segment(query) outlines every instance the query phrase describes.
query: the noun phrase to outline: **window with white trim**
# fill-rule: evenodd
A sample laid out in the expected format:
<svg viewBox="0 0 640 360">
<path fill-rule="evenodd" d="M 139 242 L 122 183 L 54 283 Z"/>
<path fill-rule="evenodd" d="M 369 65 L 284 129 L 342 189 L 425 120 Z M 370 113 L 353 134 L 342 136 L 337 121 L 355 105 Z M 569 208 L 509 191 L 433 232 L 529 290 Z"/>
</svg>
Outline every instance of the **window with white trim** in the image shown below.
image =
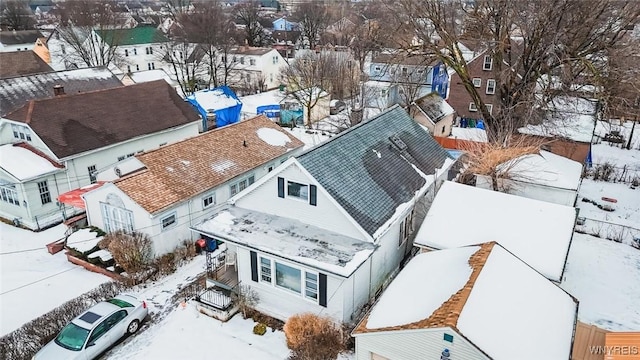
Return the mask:
<svg viewBox="0 0 640 360">
<path fill-rule="evenodd" d="M 147 56 L 148 55 L 152 55 L 153 53 L 153 48 L 151 47 L 146 47 L 148 48 L 145 48 Z"/>
<path fill-rule="evenodd" d="M 482 79 L 480 78 L 473 78 L 473 83 L 474 87 L 479 88 L 480 88 L 482 83 Z"/>
<path fill-rule="evenodd" d="M 305 272 L 305 297 L 311 300 L 318 301 L 318 274 L 309 272 Z"/>
<path fill-rule="evenodd" d="M 155 64 L 154 62 L 150 62 L 149 64 L 148 62 L 148 70 L 154 70 L 155 68 Z"/>
<path fill-rule="evenodd" d="M 177 219 L 176 214 L 174 213 L 161 219 L 162 229 L 163 231 L 176 225 Z"/>
<path fill-rule="evenodd" d="M 255 182 L 255 176 L 252 174 L 247 177 L 236 182 L 230 185 L 230 192 L 231 196 L 233 196 L 245 189 L 249 186 Z"/>
<path fill-rule="evenodd" d="M 0 185 L 0 197 L 2 201 L 15 205 L 20 206 L 20 203 L 18 197 L 17 191 L 16 191 L 14 186 L 6 185 Z"/>
<path fill-rule="evenodd" d="M 101 207 L 105 232 L 109 233 L 117 231 L 122 230 L 129 233 L 133 232 L 133 215 L 132 211 L 118 207 L 105 203 L 101 203 Z"/>
<path fill-rule="evenodd" d="M 49 203 L 51 203 L 51 197 L 50 192 L 48 188 L 48 184 L 46 180 L 45 181 L 39 182 L 37 184 L 42 205 Z"/>
<path fill-rule="evenodd" d="M 12 129 L 14 138 L 18 139 L 23 140 L 31 141 L 31 136 L 29 127 L 21 125 L 13 124 L 12 125 Z"/>
<path fill-rule="evenodd" d="M 309 271 L 268 258 L 260 255 L 258 264 L 259 268 L 259 282 L 266 284 L 292 292 L 294 292 L 307 299 L 317 303 L 319 300 L 319 275 L 317 272 Z"/>
<path fill-rule="evenodd" d="M 215 192 L 207 195 L 202 199 L 203 203 L 203 208 L 207 208 L 211 206 L 216 204 L 216 199 Z"/>
<path fill-rule="evenodd" d="M 488 71 L 492 69 L 492 66 L 493 60 L 491 56 L 492 55 L 485 55 L 484 58 L 483 66 L 483 70 L 484 70 Z"/>
<path fill-rule="evenodd" d="M 125 57 L 128 57 L 129 56 L 129 52 L 126 48 L 124 51 Z"/>
<path fill-rule="evenodd" d="M 486 94 L 495 94 L 496 81 L 493 79 L 488 79 L 487 82 L 486 90 Z"/>
<path fill-rule="evenodd" d="M 267 258 L 261 257 L 260 258 L 260 281 L 262 282 L 266 282 L 270 284 L 272 283 L 272 273 L 271 260 Z"/>
<path fill-rule="evenodd" d="M 250 65 L 252 65 L 252 66 L 256 64 L 256 60 L 254 59 L 250 59 Z"/>
<path fill-rule="evenodd" d="M 302 276 L 301 278 L 302 270 L 277 262 L 275 262 L 275 270 L 276 286 L 290 290 L 301 294 L 301 289 L 302 287 L 301 282 Z"/>
<path fill-rule="evenodd" d="M 476 104 L 474 102 L 470 102 L 469 105 L 469 111 L 474 112 L 478 111 Z"/>
<path fill-rule="evenodd" d="M 293 197 L 298 198 L 298 199 L 307 201 L 309 196 L 309 186 L 307 185 L 291 181 L 287 181 L 287 194 L 289 197 Z"/>
<path fill-rule="evenodd" d="M 493 105 L 491 104 L 487 104 L 485 105 L 487 110 L 490 113 L 488 114 L 492 114 Z"/>
</svg>

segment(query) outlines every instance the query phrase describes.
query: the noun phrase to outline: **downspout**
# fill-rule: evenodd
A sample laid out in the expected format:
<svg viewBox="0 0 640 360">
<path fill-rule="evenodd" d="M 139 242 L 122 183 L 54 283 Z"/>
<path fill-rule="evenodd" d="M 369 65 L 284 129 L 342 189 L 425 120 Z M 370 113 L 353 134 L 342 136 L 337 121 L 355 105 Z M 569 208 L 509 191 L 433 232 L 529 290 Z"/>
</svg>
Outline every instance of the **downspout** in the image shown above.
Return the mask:
<svg viewBox="0 0 640 360">
<path fill-rule="evenodd" d="M 63 220 L 67 220 L 66 211 L 65 212 L 66 209 L 64 204 L 58 201 L 57 200 L 58 206 L 61 210 L 63 218 Z M 58 196 L 60 195 L 59 187 L 57 182 L 57 178 L 56 174 L 53 174 L 54 180 L 55 185 Z"/>
</svg>

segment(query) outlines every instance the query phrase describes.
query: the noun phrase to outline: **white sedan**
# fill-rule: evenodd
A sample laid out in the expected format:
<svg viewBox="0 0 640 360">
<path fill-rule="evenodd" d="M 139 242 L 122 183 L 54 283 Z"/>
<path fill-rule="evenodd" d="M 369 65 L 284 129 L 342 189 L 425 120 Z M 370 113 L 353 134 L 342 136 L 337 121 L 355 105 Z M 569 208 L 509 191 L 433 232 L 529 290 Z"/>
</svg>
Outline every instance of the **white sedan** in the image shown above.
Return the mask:
<svg viewBox="0 0 640 360">
<path fill-rule="evenodd" d="M 92 360 L 104 352 L 125 335 L 137 332 L 142 322 L 147 317 L 148 311 L 146 303 L 131 295 L 123 294 L 98 303 L 74 319 L 62 329 L 55 339 L 46 345 L 35 355 L 32 359 L 71 360 Z"/>
</svg>

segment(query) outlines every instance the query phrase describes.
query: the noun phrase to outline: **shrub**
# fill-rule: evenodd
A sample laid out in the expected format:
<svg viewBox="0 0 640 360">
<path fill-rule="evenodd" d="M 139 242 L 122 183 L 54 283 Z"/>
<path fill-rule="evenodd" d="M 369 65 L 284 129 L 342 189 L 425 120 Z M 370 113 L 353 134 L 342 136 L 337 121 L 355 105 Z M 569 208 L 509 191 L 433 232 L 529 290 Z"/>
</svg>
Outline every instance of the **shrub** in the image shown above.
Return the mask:
<svg viewBox="0 0 640 360">
<path fill-rule="evenodd" d="M 175 259 L 175 255 L 172 253 L 168 253 L 156 259 L 155 264 L 157 267 L 160 275 L 167 275 L 172 273 L 176 271 L 177 267 Z"/>
<path fill-rule="evenodd" d="M 290 359 L 295 360 L 332 360 L 336 358 L 340 352 L 344 350 L 343 338 L 340 330 L 332 320 L 327 317 L 323 317 L 310 313 L 305 313 L 292 316 L 287 321 L 284 326 L 284 330 L 286 337 L 287 345 L 291 351 Z"/>
<path fill-rule="evenodd" d="M 253 329 L 253 333 L 261 336 L 265 334 L 267 330 L 267 326 L 265 324 L 261 323 L 258 323 L 254 325 Z"/>
<path fill-rule="evenodd" d="M 234 299 L 243 315 L 243 318 L 246 319 L 248 314 L 259 301 L 259 296 L 257 292 L 248 285 L 240 285 Z"/>
<path fill-rule="evenodd" d="M 108 234 L 104 237 L 109 239 L 110 243 L 108 249 L 117 263 L 129 274 L 133 276 L 148 269 L 152 261 L 153 257 L 152 245 L 150 237 L 146 234 L 138 233 L 128 234 L 121 231 Z"/>
</svg>

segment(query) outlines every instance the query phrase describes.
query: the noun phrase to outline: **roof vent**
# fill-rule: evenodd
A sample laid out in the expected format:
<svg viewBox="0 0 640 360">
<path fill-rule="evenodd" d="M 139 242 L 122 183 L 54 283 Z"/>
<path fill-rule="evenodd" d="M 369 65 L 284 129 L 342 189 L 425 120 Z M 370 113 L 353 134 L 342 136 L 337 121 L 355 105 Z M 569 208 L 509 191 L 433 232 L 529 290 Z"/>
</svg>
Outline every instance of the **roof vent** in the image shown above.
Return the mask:
<svg viewBox="0 0 640 360">
<path fill-rule="evenodd" d="M 399 138 L 397 134 L 395 134 L 390 137 L 389 138 L 389 139 L 397 149 L 401 151 L 405 151 L 407 148 L 407 147 L 406 143 Z"/>
<path fill-rule="evenodd" d="M 65 95 L 64 86 L 57 84 L 56 86 L 55 84 L 53 88 L 54 92 L 54 96 L 56 96 Z"/>
</svg>

